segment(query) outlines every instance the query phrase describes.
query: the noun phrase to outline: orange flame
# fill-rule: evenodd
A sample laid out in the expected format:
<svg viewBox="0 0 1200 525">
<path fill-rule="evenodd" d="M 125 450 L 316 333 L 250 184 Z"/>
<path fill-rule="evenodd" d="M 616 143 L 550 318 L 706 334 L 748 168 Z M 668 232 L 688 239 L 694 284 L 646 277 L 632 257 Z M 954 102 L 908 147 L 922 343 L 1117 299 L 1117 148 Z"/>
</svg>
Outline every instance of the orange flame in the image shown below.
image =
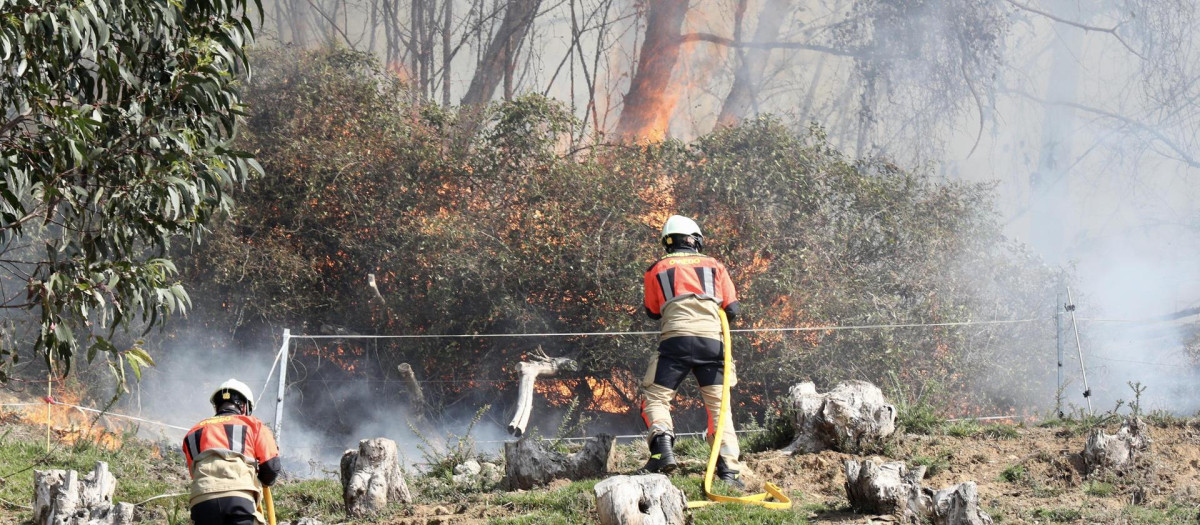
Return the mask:
<svg viewBox="0 0 1200 525">
<path fill-rule="evenodd" d="M 87 441 L 100 446 L 107 450 L 115 450 L 121 447 L 122 439 L 118 433 L 124 428 L 119 423 L 99 420 L 80 409 L 68 405 L 79 405 L 80 397 L 78 393 L 68 390 L 60 392 L 57 398 L 49 398 L 47 405 L 22 407 L 17 413 L 22 422 L 33 425 L 42 426 L 49 425 L 51 431 L 59 442 L 71 445 Z"/>
</svg>

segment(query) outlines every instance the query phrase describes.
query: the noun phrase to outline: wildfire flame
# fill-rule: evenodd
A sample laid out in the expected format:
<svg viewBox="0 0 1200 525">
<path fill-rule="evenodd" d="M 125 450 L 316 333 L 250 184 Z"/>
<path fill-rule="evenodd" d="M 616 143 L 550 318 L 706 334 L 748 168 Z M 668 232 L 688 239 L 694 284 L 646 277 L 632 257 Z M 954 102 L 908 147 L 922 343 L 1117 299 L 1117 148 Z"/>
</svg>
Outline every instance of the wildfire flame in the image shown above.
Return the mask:
<svg viewBox="0 0 1200 525">
<path fill-rule="evenodd" d="M 91 442 L 107 450 L 115 450 L 121 447 L 123 442 L 120 434 L 124 429 L 122 425 L 116 422 L 102 421 L 71 405 L 80 405 L 80 397 L 78 393 L 67 390 L 60 393 L 58 398 L 43 398 L 45 405 L 21 407 L 16 413 L 22 422 L 33 425 L 48 426 L 59 442 L 71 445 L 86 441 Z"/>
</svg>

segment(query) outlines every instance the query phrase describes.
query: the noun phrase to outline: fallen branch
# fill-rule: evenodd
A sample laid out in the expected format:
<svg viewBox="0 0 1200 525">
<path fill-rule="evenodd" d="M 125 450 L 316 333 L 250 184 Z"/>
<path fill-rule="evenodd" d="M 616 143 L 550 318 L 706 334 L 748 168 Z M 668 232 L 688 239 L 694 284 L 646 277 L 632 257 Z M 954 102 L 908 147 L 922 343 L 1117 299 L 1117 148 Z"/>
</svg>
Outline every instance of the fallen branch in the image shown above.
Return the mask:
<svg viewBox="0 0 1200 525">
<path fill-rule="evenodd" d="M 553 376 L 562 371 L 568 371 L 573 372 L 578 370 L 578 364 L 572 359 L 559 357 L 555 358 L 548 357 L 540 346 L 533 352 L 532 361 L 524 361 L 519 364 L 520 378 L 517 408 L 513 418 L 507 428 L 510 434 L 519 437 L 525 432 L 531 415 L 534 385 L 539 376 Z"/>
</svg>

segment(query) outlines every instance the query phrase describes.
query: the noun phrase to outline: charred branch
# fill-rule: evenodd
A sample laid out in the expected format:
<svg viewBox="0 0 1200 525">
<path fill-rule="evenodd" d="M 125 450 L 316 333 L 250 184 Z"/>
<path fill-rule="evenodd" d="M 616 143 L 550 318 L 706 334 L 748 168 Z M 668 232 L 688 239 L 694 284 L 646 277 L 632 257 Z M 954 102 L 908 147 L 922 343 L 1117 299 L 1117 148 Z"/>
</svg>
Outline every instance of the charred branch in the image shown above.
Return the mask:
<svg viewBox="0 0 1200 525">
<path fill-rule="evenodd" d="M 701 41 L 737 48 L 766 49 L 794 49 L 814 51 L 826 54 L 856 58 L 863 58 L 867 56 L 862 50 L 849 50 L 803 42 L 780 41 L 760 42 L 751 42 L 741 41 L 709 33 L 698 32 L 681 35 L 678 40 L 682 43 Z"/>
</svg>

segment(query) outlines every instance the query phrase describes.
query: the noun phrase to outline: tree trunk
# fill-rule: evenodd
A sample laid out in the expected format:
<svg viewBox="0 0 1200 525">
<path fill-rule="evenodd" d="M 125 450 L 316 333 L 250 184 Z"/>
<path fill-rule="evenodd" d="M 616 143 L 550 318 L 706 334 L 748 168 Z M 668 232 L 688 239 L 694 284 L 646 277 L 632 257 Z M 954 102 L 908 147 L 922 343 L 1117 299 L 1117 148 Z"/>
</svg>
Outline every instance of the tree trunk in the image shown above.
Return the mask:
<svg viewBox="0 0 1200 525">
<path fill-rule="evenodd" d="M 453 53 L 451 38 L 453 29 L 453 7 L 454 0 L 444 0 L 443 8 L 442 35 L 442 102 L 443 106 L 449 107 L 451 103 L 451 65 Z"/>
<path fill-rule="evenodd" d="M 729 127 L 738 125 L 747 115 L 758 112 L 759 96 L 763 86 L 763 79 L 771 50 L 770 48 L 747 48 L 740 53 L 741 61 L 735 73 L 734 81 L 730 91 L 723 103 L 717 122 L 717 127 Z M 790 5 L 790 0 L 765 0 L 759 15 L 753 42 L 767 42 L 776 40 L 786 14 L 785 10 Z"/>
<path fill-rule="evenodd" d="M 513 60 L 509 51 L 517 49 L 520 41 L 524 39 L 541 4 L 541 0 L 513 0 L 508 3 L 501 25 L 488 46 L 476 70 L 467 92 L 460 103 L 465 106 L 482 105 L 490 101 L 496 89 L 505 76 L 507 69 Z"/>
<path fill-rule="evenodd" d="M 521 489 L 527 490 L 547 484 L 556 479 L 576 480 L 601 477 L 615 469 L 615 437 L 608 434 L 600 434 L 594 439 L 588 441 L 582 450 L 572 454 L 566 454 L 550 449 L 547 441 L 536 439 L 526 439 L 505 443 L 505 479 L 510 490 Z"/>
<path fill-rule="evenodd" d="M 667 476 L 659 474 L 628 476 L 622 475 L 605 479 L 594 487 L 599 522 L 603 525 L 635 525 L 682 524 L 687 523 L 687 507 L 686 496 L 683 491 L 673 486 Z"/>
<path fill-rule="evenodd" d="M 133 521 L 134 505 L 129 503 L 113 503 L 113 495 L 116 485 L 116 478 L 109 472 L 107 463 L 98 461 L 92 472 L 80 479 L 76 470 L 34 471 L 35 497 L 33 512 L 38 525 L 130 525 Z"/>
<path fill-rule="evenodd" d="M 308 5 L 306 0 L 290 0 L 289 5 L 289 18 L 292 41 L 293 44 L 302 49 L 308 46 L 310 30 L 308 20 Z"/>
<path fill-rule="evenodd" d="M 361 517 L 383 511 L 389 503 L 398 502 L 409 503 L 413 500 L 403 476 L 401 467 L 399 463 L 396 443 L 389 438 L 361 439 L 358 450 L 348 450 L 343 454 L 340 464 L 340 480 L 343 487 L 343 498 L 347 514 L 353 517 Z"/>
<path fill-rule="evenodd" d="M 671 84 L 675 66 L 679 58 L 683 22 L 689 7 L 689 0 L 660 0 L 648 3 L 648 15 L 644 41 L 639 54 L 638 64 L 625 99 L 616 131 L 617 138 L 629 141 L 657 141 L 665 138 L 670 118 L 677 102 L 679 89 Z"/>
<path fill-rule="evenodd" d="M 1053 61 L 1044 95 L 1042 133 L 1037 170 L 1029 175 L 1031 207 L 1030 237 L 1032 246 L 1051 264 L 1066 263 L 1065 255 L 1066 233 L 1074 218 L 1070 196 L 1070 183 L 1069 170 L 1074 161 L 1072 157 L 1072 141 L 1077 131 L 1075 123 L 1075 110 L 1065 103 L 1073 103 L 1078 99 L 1077 87 L 1084 30 L 1056 21 L 1053 25 L 1055 36 L 1051 44 Z M 1053 0 L 1048 3 L 1049 9 L 1061 16 L 1081 22 L 1087 22 L 1085 10 L 1074 0 Z"/>
</svg>

